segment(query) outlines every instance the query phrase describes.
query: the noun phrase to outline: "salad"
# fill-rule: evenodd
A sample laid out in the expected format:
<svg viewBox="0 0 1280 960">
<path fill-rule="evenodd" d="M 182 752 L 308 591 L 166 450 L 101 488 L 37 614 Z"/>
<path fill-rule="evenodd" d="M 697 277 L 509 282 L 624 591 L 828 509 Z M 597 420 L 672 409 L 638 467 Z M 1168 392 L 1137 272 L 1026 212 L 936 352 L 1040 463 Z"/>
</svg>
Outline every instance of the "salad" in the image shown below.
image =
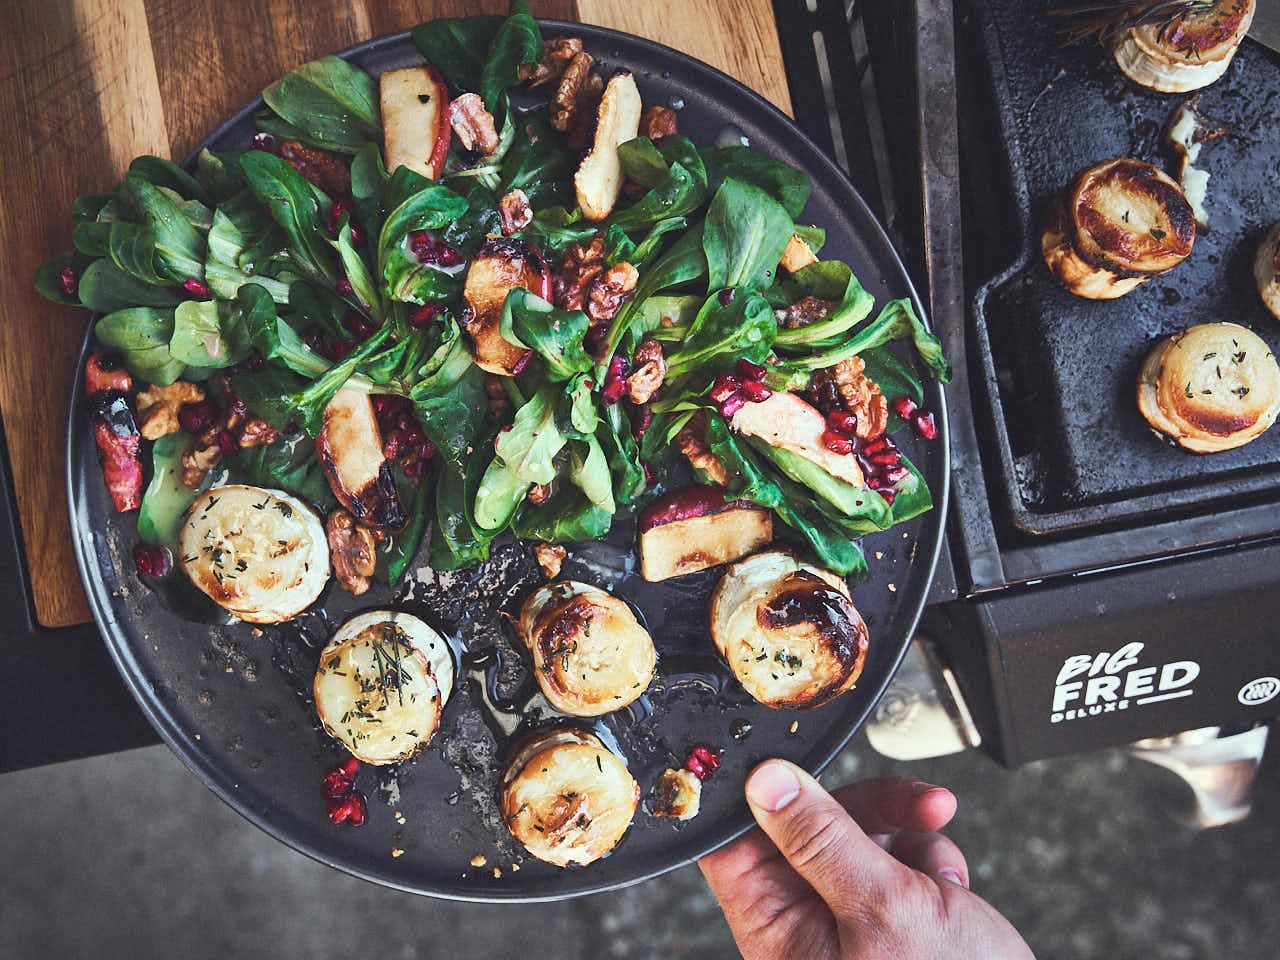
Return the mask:
<svg viewBox="0 0 1280 960">
<path fill-rule="evenodd" d="M 506 534 L 536 545 L 545 567 L 557 566 L 562 544 L 600 538 L 623 516 L 675 517 L 741 503 L 771 513 L 778 533 L 842 576 L 866 574 L 858 539 L 931 509 L 928 485 L 890 437 L 898 429 L 934 437 L 917 370 L 887 347 L 907 340 L 924 371 L 945 382 L 949 365 L 906 298 L 876 306 L 847 263 L 821 259 L 825 231 L 803 221 L 811 184 L 803 171 L 744 146 L 700 146 L 680 131 L 677 111 L 644 101 L 630 73 L 604 74 L 576 37 L 543 38 L 525 3 L 515 0 L 509 15 L 437 20 L 412 31 L 425 63 L 375 77 L 334 55 L 304 64 L 267 88 L 251 146 L 225 153 L 201 152 L 190 171 L 154 155 L 136 158 L 114 192 L 80 197 L 73 208 L 75 250 L 43 265 L 35 283 L 47 298 L 94 312 L 97 344 L 85 370 L 94 432 L 114 507 L 138 513 L 135 559 L 144 574 L 166 573 L 194 501 L 229 483 L 280 491 L 272 509 L 302 503 L 322 517 L 334 575 L 353 594 L 400 578 L 423 547 L 435 570 L 473 566 Z M 654 502 L 661 490 L 687 485 L 690 469 L 702 494 Z"/>
</svg>

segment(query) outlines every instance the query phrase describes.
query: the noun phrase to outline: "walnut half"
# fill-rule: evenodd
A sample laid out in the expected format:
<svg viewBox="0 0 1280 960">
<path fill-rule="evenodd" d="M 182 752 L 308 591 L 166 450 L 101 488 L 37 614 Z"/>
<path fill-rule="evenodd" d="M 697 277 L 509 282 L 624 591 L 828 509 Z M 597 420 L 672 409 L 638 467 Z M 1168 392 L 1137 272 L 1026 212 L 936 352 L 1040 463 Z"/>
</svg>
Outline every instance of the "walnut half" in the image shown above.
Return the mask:
<svg viewBox="0 0 1280 960">
<path fill-rule="evenodd" d="M 706 441 L 706 421 L 702 414 L 698 412 L 676 434 L 673 441 L 679 451 L 687 458 L 694 470 L 700 472 L 707 482 L 721 486 L 727 484 L 729 479 L 726 467 L 711 451 Z"/>
<path fill-rule="evenodd" d="M 646 404 L 663 384 L 666 371 L 665 359 L 661 344 L 652 340 L 645 340 L 637 349 L 634 356 L 635 369 L 626 380 L 629 399 L 636 405 Z"/>
<path fill-rule="evenodd" d="M 340 508 L 331 512 L 326 522 L 326 534 L 335 577 L 343 589 L 352 595 L 359 596 L 367 591 L 376 568 L 376 553 L 378 538 L 374 531 L 359 524 L 347 510 Z"/>
<path fill-rule="evenodd" d="M 854 356 L 833 366 L 815 371 L 808 390 L 817 407 L 825 412 L 841 406 L 856 416 L 855 434 L 860 439 L 871 439 L 884 433 L 888 423 L 888 403 L 879 386 L 864 373 L 865 365 L 860 357 Z"/>
<path fill-rule="evenodd" d="M 153 441 L 163 436 L 177 432 L 180 428 L 177 413 L 183 405 L 204 401 L 206 394 L 204 389 L 197 384 L 179 380 L 168 386 L 152 386 L 138 393 L 137 400 L 141 437 Z"/>
</svg>

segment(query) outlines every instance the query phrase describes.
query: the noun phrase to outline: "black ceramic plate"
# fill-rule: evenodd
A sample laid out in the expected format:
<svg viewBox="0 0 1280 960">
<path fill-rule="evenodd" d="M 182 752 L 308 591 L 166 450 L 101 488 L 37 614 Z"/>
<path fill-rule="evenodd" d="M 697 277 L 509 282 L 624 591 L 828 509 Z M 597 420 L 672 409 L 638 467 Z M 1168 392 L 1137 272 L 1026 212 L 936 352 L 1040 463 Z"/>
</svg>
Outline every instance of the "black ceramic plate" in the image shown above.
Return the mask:
<svg viewBox="0 0 1280 960">
<path fill-rule="evenodd" d="M 644 699 L 594 725 L 622 751 L 645 795 L 633 826 L 611 856 L 584 869 L 564 871 L 531 859 L 510 839 L 498 815 L 494 792 L 511 732 L 548 715 L 506 618 L 542 577 L 526 551 L 513 543 L 495 546 L 493 560 L 472 571 L 438 574 L 422 567 L 393 593 L 378 586 L 357 600 L 330 585 L 313 610 L 292 624 L 256 629 L 242 623 L 196 622 L 166 606 L 166 596 L 139 583 L 130 558 L 136 516 L 113 514 L 98 467 L 79 377 L 69 425 L 68 482 L 77 556 L 98 624 L 128 685 L 157 729 L 188 766 L 232 807 L 272 835 L 324 863 L 390 886 L 444 897 L 481 900 L 555 899 L 614 888 L 666 872 L 737 837 L 750 822 L 741 794 L 745 773 L 764 756 L 785 756 L 815 772 L 825 766 L 869 714 L 896 669 L 922 609 L 940 545 L 948 477 L 945 411 L 939 386 L 926 387 L 926 403 L 940 415 L 937 442 L 903 441 L 928 480 L 938 506 L 915 521 L 864 540 L 873 575 L 853 595 L 872 632 L 868 662 L 857 688 L 828 706 L 809 712 L 773 712 L 748 698 L 719 663 L 707 633 L 706 603 L 718 570 L 656 585 L 644 583 L 633 568 L 634 523 L 619 521 L 609 539 L 572 549 L 563 574 L 607 585 L 633 604 L 653 634 L 660 652 L 659 675 Z M 360 829 L 330 825 L 320 791 L 321 773 L 342 755 L 319 729 L 308 692 L 320 649 L 333 629 L 356 610 L 394 605 L 415 612 L 467 652 L 437 738 L 422 756 L 395 769 L 362 768 L 357 781 L 370 799 L 368 823 Z M 654 43 L 594 27 L 546 22 L 546 32 L 580 34 L 607 70 L 626 67 L 636 75 L 645 101 L 678 107 L 681 131 L 702 145 L 746 138 L 754 147 L 805 169 L 814 181 L 814 196 L 801 219 L 828 228 L 827 256 L 847 260 L 877 301 L 913 293 L 897 254 L 845 175 L 781 113 L 735 81 L 701 63 Z M 699 742 L 725 749 L 723 767 L 705 787 L 700 817 L 681 826 L 643 812 L 656 776 Z M 405 33 L 353 47 L 343 55 L 375 74 L 422 60 Z M 251 114 L 260 101 L 238 112 L 204 144 L 215 149 L 244 147 L 252 134 Z M 477 854 L 486 858 L 485 868 L 470 866 Z"/>
</svg>

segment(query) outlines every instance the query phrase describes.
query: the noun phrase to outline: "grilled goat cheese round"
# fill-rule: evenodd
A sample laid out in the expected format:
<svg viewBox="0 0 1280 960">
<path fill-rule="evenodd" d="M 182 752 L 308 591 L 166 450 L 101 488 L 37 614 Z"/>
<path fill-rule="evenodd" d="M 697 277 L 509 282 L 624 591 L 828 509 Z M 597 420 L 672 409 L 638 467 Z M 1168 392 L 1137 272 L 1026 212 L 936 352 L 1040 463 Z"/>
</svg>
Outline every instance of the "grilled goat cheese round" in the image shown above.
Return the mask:
<svg viewBox="0 0 1280 960">
<path fill-rule="evenodd" d="M 178 537 L 180 566 L 196 587 L 238 618 L 252 623 L 277 623 L 298 615 L 316 600 L 329 578 L 329 553 L 325 533 L 319 517 L 299 499 L 281 491 L 237 484 L 213 488 L 194 498 Z"/>
<path fill-rule="evenodd" d="M 1172 18 L 1154 19 L 1122 31 L 1113 47 L 1113 56 L 1121 71 L 1135 83 L 1162 93 L 1186 93 L 1206 87 L 1223 75 L 1250 27 L 1255 12 L 1255 0 L 1210 0 L 1193 10 Z"/>
<path fill-rule="evenodd" d="M 570 728 L 557 728 L 536 735 L 520 746 L 509 761 L 502 785 L 501 802 L 504 820 L 515 839 L 534 857 L 557 866 L 586 866 L 611 852 L 630 826 L 641 792 L 622 760 L 591 733 Z"/>
<path fill-rule="evenodd" d="M 1112 299 L 1126 294 L 1150 278 L 1173 269 L 1191 253 L 1196 229 L 1193 211 L 1178 183 L 1149 163 L 1128 158 L 1117 158 L 1100 163 L 1081 172 L 1069 188 L 1049 205 L 1041 236 L 1042 255 L 1051 273 L 1072 293 L 1090 299 Z"/>
<path fill-rule="evenodd" d="M 1160 342 L 1150 353 L 1141 370 L 1137 390 L 1138 408 L 1153 428 L 1187 450 L 1199 453 L 1213 453 L 1242 446 L 1265 432 L 1280 414 L 1280 368 L 1266 343 L 1250 330 L 1233 322 L 1197 325 Z"/>
<path fill-rule="evenodd" d="M 808 708 L 820 706 L 852 688 L 862 672 L 869 641 L 867 627 L 851 600 L 846 584 L 835 574 L 800 561 L 786 551 L 764 551 L 729 567 L 712 596 L 710 618 L 713 641 L 740 683 L 760 703 L 775 708 Z"/>
<path fill-rule="evenodd" d="M 1280 223 L 1276 223 L 1266 234 L 1260 244 L 1254 260 L 1253 272 L 1260 296 L 1264 304 L 1276 318 L 1280 320 Z"/>
<path fill-rule="evenodd" d="M 638 698 L 651 682 L 656 664 L 656 651 L 650 634 L 638 623 L 628 604 L 598 587 L 575 581 L 559 581 L 542 586 L 524 602 L 519 619 L 520 636 L 531 651 L 537 682 L 550 703 L 559 711 L 576 716 L 595 716 L 620 709 Z"/>
<path fill-rule="evenodd" d="M 325 730 L 364 763 L 385 764 L 408 759 L 426 747 L 437 730 L 443 708 L 453 690 L 455 673 L 451 655 L 445 640 L 421 619 L 403 612 L 380 610 L 360 614 L 345 622 L 322 652 L 313 687 L 316 709 Z"/>
</svg>

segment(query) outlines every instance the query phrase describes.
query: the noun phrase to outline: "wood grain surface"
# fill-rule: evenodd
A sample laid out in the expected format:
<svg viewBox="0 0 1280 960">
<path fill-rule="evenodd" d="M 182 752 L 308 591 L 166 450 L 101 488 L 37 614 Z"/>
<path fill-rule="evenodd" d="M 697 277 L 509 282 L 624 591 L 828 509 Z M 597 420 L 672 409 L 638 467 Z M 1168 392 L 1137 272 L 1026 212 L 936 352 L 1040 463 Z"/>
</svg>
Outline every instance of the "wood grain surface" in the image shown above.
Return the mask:
<svg viewBox="0 0 1280 960">
<path fill-rule="evenodd" d="M 85 318 L 71 309 L 46 303 L 31 287 L 35 269 L 49 256 L 70 248 L 70 205 L 78 194 L 111 190 L 134 155 L 152 153 L 180 160 L 220 121 L 293 66 L 368 38 L 400 30 L 435 17 L 506 11 L 506 0 L 267 0 L 249 5 L 203 0 L 0 0 L 0 115 L 11 120 L 0 146 L 0 167 L 7 187 L 0 208 L 0 242 L 6 252 L 0 281 L 0 406 L 37 620 L 48 628 L 86 622 L 90 615 L 73 561 L 63 483 L 66 404 Z M 664 43 L 706 61 L 744 82 L 789 113 L 790 101 L 770 0 L 647 0 L 531 0 L 534 15 L 610 26 Z"/>
</svg>

